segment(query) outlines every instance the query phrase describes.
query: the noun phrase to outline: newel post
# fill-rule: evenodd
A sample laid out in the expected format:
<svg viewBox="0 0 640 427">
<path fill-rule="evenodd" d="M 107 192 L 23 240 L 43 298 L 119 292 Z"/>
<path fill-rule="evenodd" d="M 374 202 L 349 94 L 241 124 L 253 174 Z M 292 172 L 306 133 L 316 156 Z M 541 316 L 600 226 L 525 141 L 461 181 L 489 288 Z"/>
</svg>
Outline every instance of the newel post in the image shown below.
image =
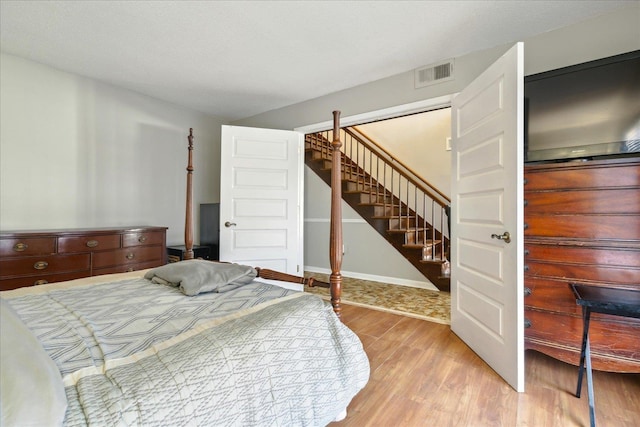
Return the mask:
<svg viewBox="0 0 640 427">
<path fill-rule="evenodd" d="M 341 315 L 341 289 L 342 281 L 341 268 L 343 253 L 342 219 L 341 208 L 342 199 L 341 164 L 341 153 L 340 149 L 342 145 L 340 138 L 340 111 L 333 111 L 333 140 L 331 144 L 333 149 L 332 156 L 331 199 L 330 238 L 330 263 L 331 267 L 330 284 L 331 302 L 335 313 L 340 317 Z"/>
</svg>

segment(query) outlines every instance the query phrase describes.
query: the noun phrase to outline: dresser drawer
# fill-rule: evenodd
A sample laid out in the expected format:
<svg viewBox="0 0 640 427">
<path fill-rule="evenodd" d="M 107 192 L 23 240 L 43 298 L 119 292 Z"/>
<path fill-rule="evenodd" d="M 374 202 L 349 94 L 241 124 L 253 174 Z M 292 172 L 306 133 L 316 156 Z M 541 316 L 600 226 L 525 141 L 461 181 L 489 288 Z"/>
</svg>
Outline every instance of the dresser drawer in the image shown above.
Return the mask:
<svg viewBox="0 0 640 427">
<path fill-rule="evenodd" d="M 162 263 L 160 260 L 158 260 L 140 263 L 126 265 L 122 265 L 98 269 L 93 271 L 93 276 L 98 275 L 128 272 L 158 267 L 162 265 Z"/>
<path fill-rule="evenodd" d="M 75 255 L 64 255 L 42 256 L 25 257 L 8 259 L 0 259 L 0 277 L 1 279 L 19 276 L 32 276 L 36 275 L 41 276 L 51 273 L 58 273 L 85 270 L 90 270 L 90 254 L 77 254 Z"/>
<path fill-rule="evenodd" d="M 591 317 L 589 334 L 592 354 L 595 358 L 599 354 L 626 359 L 640 359 L 640 341 L 637 337 L 640 333 L 640 320 L 593 313 Z M 582 316 L 573 316 L 554 313 L 542 312 L 535 310 L 525 309 L 525 319 L 529 321 L 531 326 L 525 330 L 525 338 L 551 343 L 559 347 L 569 347 L 577 350 L 578 356 L 582 340 Z M 577 360 L 571 363 L 577 364 Z"/>
<path fill-rule="evenodd" d="M 562 281 L 539 278 L 533 278 L 525 275 L 525 287 L 530 290 L 530 295 L 524 297 L 524 302 L 525 308 L 535 308 L 552 312 L 572 314 L 576 316 L 581 316 L 581 308 L 577 305 L 575 297 L 569 286 L 569 281 Z"/>
<path fill-rule="evenodd" d="M 524 187 L 525 191 L 534 190 L 550 190 L 573 189 L 614 188 L 637 186 L 640 179 L 640 170 L 636 164 L 620 164 L 616 163 L 606 164 L 591 162 L 583 165 L 572 164 L 531 167 L 525 168 L 525 176 L 526 183 Z"/>
<path fill-rule="evenodd" d="M 527 275 L 533 276 L 551 278 L 558 280 L 563 280 L 567 283 L 573 281 L 588 281 L 617 284 L 637 284 L 640 270 L 636 268 L 625 268 L 613 265 L 601 265 L 570 263 L 562 263 L 542 261 L 526 260 Z"/>
<path fill-rule="evenodd" d="M 86 277 L 90 275 L 90 270 L 83 270 L 67 273 L 57 273 L 59 274 L 48 273 L 36 276 L 29 276 L 0 280 L 0 291 L 9 290 L 29 286 L 40 285 L 77 279 Z"/>
<path fill-rule="evenodd" d="M 58 240 L 58 253 L 68 253 L 94 251 L 108 250 L 120 248 L 120 235 L 115 234 L 113 235 L 92 235 L 61 237 Z"/>
<path fill-rule="evenodd" d="M 4 257 L 49 254 L 55 253 L 56 249 L 56 239 L 53 237 L 45 237 L 41 238 L 14 238 L 0 239 L 0 256 Z"/>
<path fill-rule="evenodd" d="M 159 245 L 164 243 L 165 239 L 165 233 L 161 232 L 148 232 L 140 231 L 142 232 L 129 233 L 123 234 L 123 240 L 122 247 L 128 247 L 146 245 Z"/>
<path fill-rule="evenodd" d="M 120 265 L 125 265 L 123 266 L 151 261 L 156 261 L 160 262 L 163 258 L 163 246 L 140 246 L 134 247 L 105 252 L 94 253 L 93 258 L 93 270 Z"/>
<path fill-rule="evenodd" d="M 566 190 L 567 191 L 524 192 L 527 214 L 545 214 L 549 215 L 572 214 L 640 214 L 640 206 L 635 199 L 638 189 L 617 188 L 613 189 L 601 189 L 574 191 Z"/>
<path fill-rule="evenodd" d="M 563 263 L 576 263 L 577 261 L 583 264 L 599 264 L 612 266 L 640 268 L 640 242 L 635 245 L 636 249 L 632 248 L 630 243 L 628 248 L 622 247 L 613 247 L 607 248 L 589 247 L 574 245 L 562 245 L 546 243 L 531 239 L 525 240 L 525 263 L 536 260 Z"/>
<path fill-rule="evenodd" d="M 640 221 L 633 221 L 634 216 L 624 214 L 592 215 L 573 214 L 569 215 L 551 215 L 528 213 L 525 208 L 525 237 L 535 236 L 540 237 L 549 237 L 560 239 L 605 240 L 618 240 L 624 242 L 640 236 Z"/>
</svg>

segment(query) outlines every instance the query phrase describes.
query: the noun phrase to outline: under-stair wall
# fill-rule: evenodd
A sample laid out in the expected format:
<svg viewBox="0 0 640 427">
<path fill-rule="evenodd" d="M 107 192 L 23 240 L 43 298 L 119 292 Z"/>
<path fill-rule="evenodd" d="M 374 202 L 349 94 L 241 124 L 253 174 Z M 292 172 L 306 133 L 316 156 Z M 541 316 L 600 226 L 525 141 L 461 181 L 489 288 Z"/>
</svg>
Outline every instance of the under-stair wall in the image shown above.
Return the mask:
<svg viewBox="0 0 640 427">
<path fill-rule="evenodd" d="M 344 200 L 342 204 L 344 252 L 342 263 L 342 274 L 346 277 L 399 285 L 416 287 L 433 290 L 438 289 L 417 270 L 389 243 L 358 214 Z M 305 167 L 304 235 L 305 271 L 327 274 L 331 274 L 329 255 L 330 206 L 331 189 L 310 167 Z"/>
</svg>

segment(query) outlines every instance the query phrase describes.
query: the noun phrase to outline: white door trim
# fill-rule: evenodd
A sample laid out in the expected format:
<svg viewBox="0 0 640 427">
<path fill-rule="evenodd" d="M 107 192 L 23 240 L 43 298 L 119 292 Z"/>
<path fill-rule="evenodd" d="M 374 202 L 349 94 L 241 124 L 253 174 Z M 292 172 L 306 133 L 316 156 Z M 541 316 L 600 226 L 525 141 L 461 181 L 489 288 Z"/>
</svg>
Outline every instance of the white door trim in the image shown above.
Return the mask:
<svg viewBox="0 0 640 427">
<path fill-rule="evenodd" d="M 340 123 L 341 127 L 357 125 L 373 121 L 400 117 L 406 115 L 424 112 L 436 109 L 450 107 L 454 95 L 443 96 L 387 108 L 349 116 L 341 118 Z M 294 128 L 294 130 L 306 134 L 325 130 L 332 129 L 333 125 L 333 119 L 323 122 Z"/>
</svg>

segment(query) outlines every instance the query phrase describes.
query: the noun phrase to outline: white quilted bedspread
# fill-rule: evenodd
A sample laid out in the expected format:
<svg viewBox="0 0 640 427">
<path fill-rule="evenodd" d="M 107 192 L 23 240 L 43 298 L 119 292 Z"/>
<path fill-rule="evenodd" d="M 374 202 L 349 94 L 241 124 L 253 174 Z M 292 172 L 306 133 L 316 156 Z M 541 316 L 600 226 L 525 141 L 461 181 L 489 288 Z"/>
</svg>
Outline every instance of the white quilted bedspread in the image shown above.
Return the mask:
<svg viewBox="0 0 640 427">
<path fill-rule="evenodd" d="M 187 297 L 174 289 L 152 284 L 142 278 L 14 298 L 9 301 L 37 336 L 62 373 L 69 404 L 65 421 L 68 426 L 96 425 L 185 426 L 321 426 L 333 421 L 369 379 L 369 362 L 356 335 L 340 322 L 328 304 L 315 296 L 256 282 L 230 292 Z"/>
</svg>

